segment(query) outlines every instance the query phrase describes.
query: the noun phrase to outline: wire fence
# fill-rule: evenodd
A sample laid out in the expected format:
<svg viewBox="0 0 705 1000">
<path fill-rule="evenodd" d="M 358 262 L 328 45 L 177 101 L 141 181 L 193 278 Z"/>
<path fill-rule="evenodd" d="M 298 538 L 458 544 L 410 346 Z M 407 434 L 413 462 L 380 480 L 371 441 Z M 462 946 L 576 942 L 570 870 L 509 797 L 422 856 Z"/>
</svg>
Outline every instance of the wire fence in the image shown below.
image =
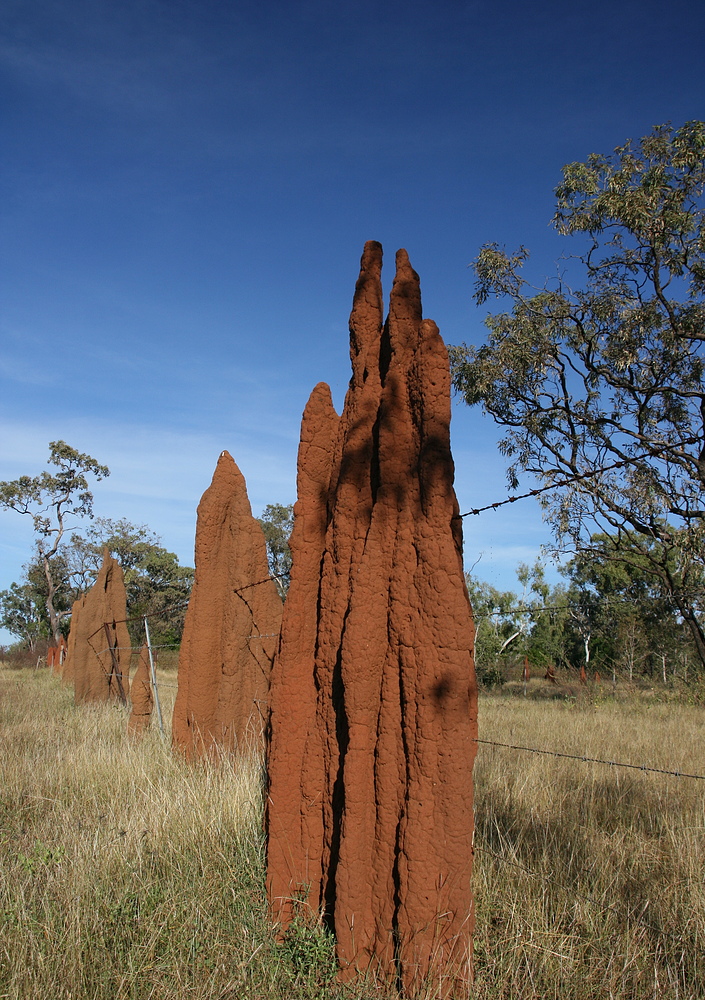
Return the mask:
<svg viewBox="0 0 705 1000">
<path fill-rule="evenodd" d="M 588 763 L 592 763 L 609 766 L 613 768 L 624 768 L 643 772 L 647 772 L 681 778 L 687 778 L 705 781 L 705 775 L 665 769 L 643 764 L 642 765 L 599 758 L 578 754 L 573 754 L 506 743 L 476 738 L 472 742 L 479 744 L 535 754 L 567 759 Z"/>
<path fill-rule="evenodd" d="M 633 465 L 642 459 L 652 459 L 686 445 L 702 443 L 699 437 L 689 437 L 675 444 L 665 444 L 659 448 L 655 448 L 637 455 L 626 457 L 608 465 L 588 470 L 582 473 L 574 473 L 543 486 L 532 489 L 522 494 L 512 495 L 499 501 L 475 508 L 456 516 L 460 518 L 476 515 L 491 510 L 496 510 L 506 505 L 515 503 L 520 500 L 538 496 L 566 486 L 593 478 L 607 472 Z"/>
<path fill-rule="evenodd" d="M 112 620 L 108 623 L 102 623 L 88 638 L 89 640 L 99 633 L 104 630 L 105 624 L 112 626 L 120 624 L 128 624 L 140 621 L 148 620 L 165 617 L 170 611 L 179 610 L 188 606 L 189 600 L 187 599 L 173 604 L 154 612 L 132 616 L 121 619 L 116 619 Z M 178 643 L 173 644 L 178 646 Z"/>
<path fill-rule="evenodd" d="M 536 755 L 617 769 L 623 769 L 648 775 L 705 782 L 705 774 L 594 756 L 477 737 L 473 741 L 479 748 L 490 747 L 517 753 Z M 621 915 L 617 907 L 579 890 L 556 877 L 554 872 L 537 871 L 505 853 L 500 853 L 484 843 L 474 845 L 475 851 L 530 878 L 584 901 L 603 914 Z M 651 453 L 617 461 L 607 466 L 566 477 L 551 483 L 457 515 L 462 518 L 501 508 L 521 500 L 535 497 L 630 465 L 639 458 L 655 456 Z M 475 618 L 520 615 L 535 615 L 546 612 L 575 610 L 590 607 L 591 603 L 587 601 L 556 604 L 528 604 L 504 609 L 499 608 L 476 614 Z M 150 618 L 164 617 L 168 612 L 186 607 L 189 601 L 183 601 L 148 615 L 141 615 L 122 619 L 119 623 L 129 623 Z M 617 598 L 600 600 L 602 604 L 664 600 L 664 596 L 650 595 L 621 595 Z M 645 907 L 641 913 L 631 913 L 630 917 L 652 931 L 662 933 L 662 929 L 644 917 Z M 273 580 L 272 575 L 235 589 L 233 593 L 242 597 L 250 589 Z M 109 646 L 95 653 L 99 656 L 118 651 L 138 652 L 142 647 Z M 705 591 L 665 595 L 667 599 L 686 598 L 691 602 L 705 596 Z M 276 639 L 279 633 L 254 633 L 246 637 L 248 641 L 260 639 Z M 154 644 L 150 649 L 178 649 L 180 642 Z M 178 689 L 178 684 L 159 680 L 159 686 Z M 104 630 L 102 625 L 90 638 Z"/>
<path fill-rule="evenodd" d="M 639 899 L 637 904 L 631 903 L 626 898 L 622 909 L 576 888 L 573 879 L 570 884 L 557 877 L 555 872 L 538 871 L 513 857 L 493 849 L 486 843 L 479 844 L 475 841 L 473 848 L 474 852 L 484 856 L 533 880 L 552 887 L 573 898 L 586 902 L 598 912 L 622 920 L 651 932 L 657 940 L 665 938 L 678 945 L 683 943 L 682 930 L 677 932 L 661 923 L 654 923 L 647 914 L 652 906 L 652 899 Z M 611 768 L 623 768 L 648 774 L 701 781 L 705 781 L 705 775 L 647 765 L 642 765 L 579 754 L 570 753 L 505 742 L 477 738 L 472 741 L 477 745 L 571 760 L 579 763 L 605 765 Z M 680 879 L 681 889 L 687 889 L 688 893 L 702 890 L 702 879 L 685 876 Z M 627 872 L 620 870 L 620 876 L 637 886 L 638 880 Z M 502 845 L 508 852 L 514 849 L 507 836 L 502 838 Z M 593 867 L 590 871 L 580 869 L 584 875 L 594 878 L 597 870 Z M 539 945 L 535 945 L 542 950 L 548 950 Z"/>
<path fill-rule="evenodd" d="M 639 596 L 621 595 L 617 598 L 610 598 L 595 594 L 592 599 L 578 602 L 573 601 L 557 604 L 531 604 L 514 607 L 510 605 L 504 608 L 498 607 L 482 612 L 473 612 L 474 620 L 491 617 L 503 617 L 509 619 L 516 615 L 530 615 L 553 611 L 593 610 L 597 603 L 601 607 L 618 607 L 627 604 L 646 605 L 650 602 L 655 603 L 667 604 L 674 608 L 674 597 L 679 597 L 688 602 L 690 607 L 697 611 L 701 609 L 692 602 L 699 597 L 705 597 L 705 592 L 700 591 L 696 594 L 687 594 L 647 595 Z"/>
</svg>

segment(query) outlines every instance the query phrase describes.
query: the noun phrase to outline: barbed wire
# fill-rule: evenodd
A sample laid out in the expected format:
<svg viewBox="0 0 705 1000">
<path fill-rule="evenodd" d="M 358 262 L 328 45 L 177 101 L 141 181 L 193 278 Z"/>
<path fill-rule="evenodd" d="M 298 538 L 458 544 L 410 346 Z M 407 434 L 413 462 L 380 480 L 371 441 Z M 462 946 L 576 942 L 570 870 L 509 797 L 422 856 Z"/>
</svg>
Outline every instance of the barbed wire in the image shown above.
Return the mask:
<svg viewBox="0 0 705 1000">
<path fill-rule="evenodd" d="M 674 444 L 667 445 L 632 457 L 619 460 L 609 465 L 600 467 L 583 473 L 577 473 L 544 486 L 532 489 L 523 494 L 513 495 L 499 501 L 478 508 L 474 508 L 462 514 L 455 515 L 454 519 L 462 518 L 491 510 L 495 510 L 505 505 L 514 503 L 520 500 L 536 496 L 578 482 L 594 477 L 602 473 L 625 467 L 645 458 L 654 458 L 665 452 L 684 445 L 697 444 L 702 440 L 697 437 L 691 437 Z"/>
<path fill-rule="evenodd" d="M 270 575 L 255 582 L 243 585 L 237 588 L 233 588 L 232 593 L 239 594 L 244 591 L 271 581 L 276 583 L 276 577 Z"/>
<path fill-rule="evenodd" d="M 112 619 L 107 623 L 102 623 L 101 626 L 88 636 L 88 641 L 104 628 L 104 624 L 113 625 L 122 624 L 126 624 L 137 621 L 143 621 L 146 617 L 147 619 L 162 617 L 169 611 L 182 608 L 188 606 L 190 598 L 185 600 L 168 606 L 158 611 L 129 617 L 124 619 Z"/>
<path fill-rule="evenodd" d="M 134 653 L 141 652 L 146 643 L 139 646 L 116 646 L 110 647 L 100 650 L 96 650 L 91 646 L 95 654 L 99 656 L 106 652 L 115 651 L 130 651 Z M 179 648 L 181 644 L 179 643 L 172 643 L 168 644 L 151 644 L 152 650 L 158 649 L 175 648 Z"/>
<path fill-rule="evenodd" d="M 705 781 L 705 775 L 664 769 L 650 766 L 621 762 L 581 755 L 535 748 L 476 738 L 470 742 L 486 745 L 527 752 L 539 755 L 546 755 L 559 758 L 570 759 L 586 763 L 594 763 L 659 774 L 681 778 L 687 778 Z"/>
</svg>

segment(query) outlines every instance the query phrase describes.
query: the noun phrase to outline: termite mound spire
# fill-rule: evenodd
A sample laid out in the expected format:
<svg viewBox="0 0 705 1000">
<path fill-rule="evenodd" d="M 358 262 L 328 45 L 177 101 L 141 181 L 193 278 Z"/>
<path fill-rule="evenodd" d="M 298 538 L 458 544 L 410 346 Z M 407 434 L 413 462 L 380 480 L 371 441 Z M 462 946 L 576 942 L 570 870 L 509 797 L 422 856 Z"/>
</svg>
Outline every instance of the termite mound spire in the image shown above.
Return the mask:
<svg viewBox="0 0 705 1000">
<path fill-rule="evenodd" d="M 419 281 L 404 250 L 398 251 L 387 320 L 383 319 L 381 244 L 366 243 L 350 319 L 351 380 L 341 417 L 336 417 L 326 385 L 316 386 L 303 415 L 298 462 L 298 497 L 291 545 L 293 561 L 279 652 L 272 675 L 268 805 L 268 893 L 274 919 L 284 933 L 302 904 L 322 913 L 335 933 L 341 980 L 369 970 L 413 995 L 431 975 L 444 994 L 468 991 L 474 911 L 470 886 L 473 829 L 472 772 L 477 735 L 472 616 L 463 574 L 461 523 L 453 487 L 454 470 L 450 449 L 450 376 L 446 349 L 434 323 L 422 318 Z"/>
</svg>

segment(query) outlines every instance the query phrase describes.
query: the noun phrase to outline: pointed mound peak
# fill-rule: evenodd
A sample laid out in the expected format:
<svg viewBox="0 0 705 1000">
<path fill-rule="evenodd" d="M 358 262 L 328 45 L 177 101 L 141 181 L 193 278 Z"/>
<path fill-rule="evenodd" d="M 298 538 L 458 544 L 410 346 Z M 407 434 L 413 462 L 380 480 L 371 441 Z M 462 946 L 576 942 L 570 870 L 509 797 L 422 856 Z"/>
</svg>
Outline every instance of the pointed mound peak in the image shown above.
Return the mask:
<svg viewBox="0 0 705 1000">
<path fill-rule="evenodd" d="M 202 500 L 214 493 L 231 495 L 237 499 L 242 505 L 247 514 L 251 513 L 245 479 L 241 471 L 228 451 L 224 449 L 220 454 L 215 468 L 210 486 Z"/>
<path fill-rule="evenodd" d="M 411 265 L 407 251 L 401 247 L 396 254 L 396 272 L 390 297 L 390 315 L 394 315 L 399 318 L 407 318 L 415 322 L 420 322 L 422 318 L 420 283 L 419 277 Z"/>
<path fill-rule="evenodd" d="M 312 417 L 314 418 L 320 414 L 328 415 L 331 411 L 335 413 L 333 405 L 331 391 L 329 385 L 324 382 L 319 382 L 312 391 L 304 411 L 304 417 Z"/>
</svg>

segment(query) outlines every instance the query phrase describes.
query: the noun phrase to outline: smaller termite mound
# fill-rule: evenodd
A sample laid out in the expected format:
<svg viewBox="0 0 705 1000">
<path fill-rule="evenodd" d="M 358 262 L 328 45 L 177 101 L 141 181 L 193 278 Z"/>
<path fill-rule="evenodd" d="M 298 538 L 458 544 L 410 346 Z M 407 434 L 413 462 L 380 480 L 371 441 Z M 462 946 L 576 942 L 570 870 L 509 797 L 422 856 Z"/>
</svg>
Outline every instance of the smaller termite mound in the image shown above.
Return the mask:
<svg viewBox="0 0 705 1000">
<path fill-rule="evenodd" d="M 172 744 L 190 758 L 215 751 L 263 750 L 270 674 L 281 623 L 282 602 L 269 571 L 265 539 L 261 528 L 251 511 L 245 480 L 228 451 L 220 454 L 211 485 L 204 494 L 198 508 L 195 554 L 195 580 L 187 612 L 179 659 L 178 688 L 173 717 Z"/>
<path fill-rule="evenodd" d="M 94 585 L 80 601 L 74 604 L 67 658 L 63 675 L 64 680 L 73 679 L 75 704 L 116 700 L 126 703 L 129 692 L 129 665 L 131 653 L 131 642 L 126 623 L 126 595 L 122 568 L 105 548 L 102 565 Z"/>
</svg>

